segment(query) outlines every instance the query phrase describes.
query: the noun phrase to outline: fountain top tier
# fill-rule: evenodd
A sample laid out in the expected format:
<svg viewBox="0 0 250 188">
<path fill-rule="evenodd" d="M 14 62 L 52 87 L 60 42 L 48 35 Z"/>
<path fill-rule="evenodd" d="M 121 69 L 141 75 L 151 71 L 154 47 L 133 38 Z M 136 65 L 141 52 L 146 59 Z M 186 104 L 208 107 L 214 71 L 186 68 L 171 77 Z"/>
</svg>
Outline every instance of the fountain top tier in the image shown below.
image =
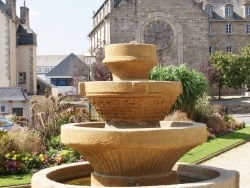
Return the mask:
<svg viewBox="0 0 250 188">
<path fill-rule="evenodd" d="M 156 46 L 151 44 L 145 44 L 134 42 L 130 43 L 118 44 L 112 44 L 105 47 L 105 58 L 102 62 L 111 70 L 113 77 L 113 81 L 132 80 L 149 80 L 149 73 L 153 66 L 157 65 Z"/>
<path fill-rule="evenodd" d="M 182 87 L 181 82 L 151 81 L 148 80 L 150 70 L 157 64 L 156 51 L 155 45 L 131 43 L 126 43 L 124 44 L 113 44 L 105 47 L 105 58 L 103 62 L 112 72 L 114 81 L 106 82 L 89 82 L 79 83 L 79 94 L 88 97 L 88 98 L 95 109 L 102 119 L 102 120 L 106 121 L 106 125 L 111 128 L 142 128 L 159 127 L 159 121 L 163 120 L 173 105 L 179 95 L 182 91 Z"/>
</svg>

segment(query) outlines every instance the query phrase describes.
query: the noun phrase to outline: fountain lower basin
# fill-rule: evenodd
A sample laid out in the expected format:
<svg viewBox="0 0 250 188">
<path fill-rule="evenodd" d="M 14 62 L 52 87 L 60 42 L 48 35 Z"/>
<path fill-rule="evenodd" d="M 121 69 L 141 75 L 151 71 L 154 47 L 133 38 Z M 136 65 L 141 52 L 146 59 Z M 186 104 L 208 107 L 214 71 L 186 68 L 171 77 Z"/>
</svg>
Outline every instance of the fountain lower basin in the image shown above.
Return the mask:
<svg viewBox="0 0 250 188">
<path fill-rule="evenodd" d="M 180 164 L 179 163 L 174 166 L 173 170 L 177 173 L 179 177 L 186 179 L 196 179 L 200 182 L 193 183 L 189 183 L 170 185 L 161 185 L 160 187 L 165 188 L 225 188 L 223 187 L 230 188 L 239 188 L 239 172 L 231 170 L 226 170 L 219 168 L 212 167 L 200 165 Z M 57 166 L 42 170 L 32 176 L 32 187 L 37 188 L 72 188 L 89 187 L 91 186 L 77 185 L 67 185 L 61 182 L 66 179 L 71 179 L 88 176 L 93 172 L 92 166 L 88 162 L 84 162 L 80 163 L 76 163 L 65 165 Z M 150 188 L 160 188 L 157 186 L 144 186 Z M 95 187 L 94 185 L 90 187 Z"/>
</svg>

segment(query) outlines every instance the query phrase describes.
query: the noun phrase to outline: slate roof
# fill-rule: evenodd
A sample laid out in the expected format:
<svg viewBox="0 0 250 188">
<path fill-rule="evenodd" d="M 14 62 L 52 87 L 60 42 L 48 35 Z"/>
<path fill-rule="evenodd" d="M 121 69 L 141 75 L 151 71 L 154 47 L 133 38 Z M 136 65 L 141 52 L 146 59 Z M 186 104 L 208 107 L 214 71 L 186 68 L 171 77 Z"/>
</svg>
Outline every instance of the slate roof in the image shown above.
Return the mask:
<svg viewBox="0 0 250 188">
<path fill-rule="evenodd" d="M 213 6 L 213 19 L 216 20 L 225 20 L 224 15 L 224 11 L 223 6 L 224 8 L 226 4 L 232 4 L 233 6 L 234 15 L 233 16 L 234 20 L 244 20 L 244 10 L 242 7 L 250 1 L 248 0 L 202 0 L 203 4 L 203 6 L 207 4 L 209 4 Z"/>
<path fill-rule="evenodd" d="M 20 24 L 17 31 L 18 39 L 18 45 L 24 45 L 33 44 L 37 45 L 37 38 L 35 33 L 26 25 Z"/>
<path fill-rule="evenodd" d="M 24 91 L 24 90 L 20 88 L 10 87 L 0 87 L 0 101 L 27 101 L 29 97 L 28 96 Z"/>
<path fill-rule="evenodd" d="M 61 62 L 56 66 L 48 73 L 47 72 L 46 76 L 71 76 L 71 72 L 72 66 L 74 66 L 75 63 L 84 63 L 79 57 L 72 53 L 68 56 Z"/>
<path fill-rule="evenodd" d="M 0 0 L 0 11 L 1 9 L 4 13 L 5 11 L 5 4 Z"/>
<path fill-rule="evenodd" d="M 120 4 L 122 0 L 114 0 L 114 7 L 115 7 Z"/>
</svg>

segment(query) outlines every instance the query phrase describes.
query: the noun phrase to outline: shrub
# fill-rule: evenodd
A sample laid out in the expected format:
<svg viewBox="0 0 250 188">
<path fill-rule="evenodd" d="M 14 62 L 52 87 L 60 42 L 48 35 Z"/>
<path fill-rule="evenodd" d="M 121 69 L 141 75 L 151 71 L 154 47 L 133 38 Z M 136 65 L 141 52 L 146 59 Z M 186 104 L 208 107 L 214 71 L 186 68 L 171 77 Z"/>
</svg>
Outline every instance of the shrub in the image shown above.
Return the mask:
<svg viewBox="0 0 250 188">
<path fill-rule="evenodd" d="M 36 153 L 40 151 L 40 139 L 38 135 L 34 132 L 27 129 L 17 129 L 13 128 L 8 132 L 5 133 L 0 140 L 0 147 L 5 153 L 10 151 L 23 152 L 23 151 L 33 154 L 31 153 Z"/>
<path fill-rule="evenodd" d="M 41 143 L 44 148 L 49 149 L 51 144 L 51 140 L 56 137 L 60 135 L 60 131 L 61 125 L 69 123 L 78 122 L 82 122 L 82 120 L 86 117 L 82 110 L 71 105 L 67 102 L 62 101 L 63 97 L 60 93 L 57 97 L 51 97 L 47 90 L 47 92 L 44 99 L 40 101 L 35 101 L 37 100 L 32 101 L 32 106 L 31 111 L 32 109 L 33 124 L 30 128 L 37 132 L 41 140 Z"/>
<path fill-rule="evenodd" d="M 179 111 L 177 111 L 175 112 L 170 114 L 163 120 L 170 121 L 191 121 L 187 116 L 187 114 L 183 112 Z"/>
<path fill-rule="evenodd" d="M 65 164 L 81 161 L 83 161 L 83 160 L 80 154 L 77 152 L 69 148 L 67 148 L 63 150 L 59 150 L 51 148 L 47 151 L 45 155 L 45 165 L 47 166 L 51 166 Z"/>
<path fill-rule="evenodd" d="M 180 110 L 185 112 L 189 115 L 187 116 L 192 116 L 195 110 L 195 105 L 197 104 L 197 100 L 201 97 L 206 93 L 208 92 L 208 84 L 204 76 L 200 73 L 193 69 L 188 68 L 185 64 L 181 64 L 183 65 L 177 66 L 171 65 L 167 67 L 156 67 L 152 70 L 150 74 L 150 78 L 151 80 L 172 81 L 181 81 L 182 83 L 183 88 L 183 92 L 178 98 L 176 102 L 173 107 L 172 111 L 176 111 Z"/>
<path fill-rule="evenodd" d="M 227 126 L 229 129 L 229 131 L 239 130 L 240 129 L 245 128 L 245 122 L 237 122 L 233 117 L 229 115 L 225 115 L 224 118 L 225 121 Z"/>
<path fill-rule="evenodd" d="M 225 133 L 230 132 L 244 128 L 245 128 L 245 122 L 237 122 L 233 117 L 229 115 L 221 116 L 220 114 L 216 113 L 214 115 L 209 118 L 213 117 L 212 118 L 212 121 L 215 121 L 209 124 L 213 125 L 211 126 L 208 125 L 207 132 L 208 130 L 208 140 L 212 139 L 225 134 Z M 225 126 L 227 131 L 223 130 L 219 125 L 222 125 L 222 123 L 224 128 Z"/>
<path fill-rule="evenodd" d="M 195 111 L 194 111 L 192 119 L 195 121 L 207 124 L 208 122 L 209 117 L 215 114 L 216 113 L 220 113 L 222 110 L 222 106 L 218 105 L 211 105 L 210 102 L 211 98 L 206 94 L 205 94 L 197 100 L 195 107 Z"/>
</svg>

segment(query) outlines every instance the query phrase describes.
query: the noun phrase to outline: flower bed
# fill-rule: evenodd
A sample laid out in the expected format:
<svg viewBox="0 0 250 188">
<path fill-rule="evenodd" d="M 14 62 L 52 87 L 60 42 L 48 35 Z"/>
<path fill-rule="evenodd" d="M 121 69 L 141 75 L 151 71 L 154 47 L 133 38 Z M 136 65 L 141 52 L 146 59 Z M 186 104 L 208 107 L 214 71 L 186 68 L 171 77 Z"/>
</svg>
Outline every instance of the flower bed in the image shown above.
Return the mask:
<svg viewBox="0 0 250 188">
<path fill-rule="evenodd" d="M 35 172 L 44 168 L 46 168 L 50 166 L 59 165 L 68 163 L 79 162 L 83 161 L 83 160 L 79 154 L 72 150 L 71 149 L 67 150 L 63 150 L 59 151 L 55 149 L 50 149 L 50 150 L 44 153 L 30 154 L 26 152 L 19 153 L 15 151 L 9 152 L 4 155 L 0 160 L 0 175 L 20 174 L 31 173 Z"/>
</svg>

